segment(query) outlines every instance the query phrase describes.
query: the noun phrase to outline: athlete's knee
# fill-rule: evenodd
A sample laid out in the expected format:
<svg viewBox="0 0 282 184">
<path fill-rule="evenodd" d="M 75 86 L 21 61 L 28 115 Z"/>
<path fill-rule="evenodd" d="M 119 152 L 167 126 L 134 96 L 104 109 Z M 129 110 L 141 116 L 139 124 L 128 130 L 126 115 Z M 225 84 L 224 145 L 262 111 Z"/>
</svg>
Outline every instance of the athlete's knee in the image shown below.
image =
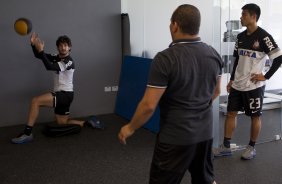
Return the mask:
<svg viewBox="0 0 282 184">
<path fill-rule="evenodd" d="M 236 118 L 237 116 L 237 111 L 231 111 L 227 112 L 227 118 Z"/>
<path fill-rule="evenodd" d="M 56 114 L 55 116 L 56 118 L 56 122 L 61 125 L 66 124 L 68 124 L 69 116 L 65 115 L 60 115 Z"/>
<path fill-rule="evenodd" d="M 68 124 L 68 118 L 56 118 L 57 123 L 61 125 L 66 124 Z"/>
<path fill-rule="evenodd" d="M 260 116 L 251 116 L 251 120 L 255 122 L 260 122 L 261 119 Z"/>
<path fill-rule="evenodd" d="M 31 101 L 31 105 L 34 106 L 39 106 L 39 100 L 37 96 L 35 97 L 33 97 Z"/>
</svg>

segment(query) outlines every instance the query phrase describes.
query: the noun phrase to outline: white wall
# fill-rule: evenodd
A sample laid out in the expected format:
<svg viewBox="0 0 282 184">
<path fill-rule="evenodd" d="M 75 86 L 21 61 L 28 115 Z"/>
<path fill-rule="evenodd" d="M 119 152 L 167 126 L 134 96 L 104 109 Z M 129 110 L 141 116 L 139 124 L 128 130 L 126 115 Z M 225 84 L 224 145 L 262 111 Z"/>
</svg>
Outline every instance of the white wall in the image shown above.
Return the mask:
<svg viewBox="0 0 282 184">
<path fill-rule="evenodd" d="M 206 0 L 204 4 L 203 1 L 195 0 L 153 0 L 155 1 L 147 0 L 122 0 L 122 13 L 128 13 L 130 20 L 131 34 L 130 38 L 131 40 L 131 51 L 133 56 L 140 56 L 144 57 L 153 58 L 157 52 L 167 48 L 171 41 L 171 38 L 169 30 L 170 18 L 174 10 L 181 4 L 190 4 L 194 5 L 199 8 L 202 14 L 202 22 L 200 31 L 200 35 L 202 40 L 212 45 L 214 41 L 213 30 L 216 21 L 213 21 L 214 15 L 214 0 Z"/>
<path fill-rule="evenodd" d="M 280 0 L 256 0 L 255 2 L 252 0 L 221 0 L 221 20 L 222 18 L 221 25 L 221 30 L 222 32 L 226 31 L 226 27 L 225 22 L 228 20 L 240 20 L 241 14 L 241 9 L 244 4 L 251 3 L 255 3 L 260 6 L 261 10 L 261 15 L 258 24 L 260 26 L 272 34 L 272 35 L 279 45 L 282 47 L 282 21 L 281 23 L 282 12 L 280 7 L 282 7 L 282 1 Z"/>
</svg>

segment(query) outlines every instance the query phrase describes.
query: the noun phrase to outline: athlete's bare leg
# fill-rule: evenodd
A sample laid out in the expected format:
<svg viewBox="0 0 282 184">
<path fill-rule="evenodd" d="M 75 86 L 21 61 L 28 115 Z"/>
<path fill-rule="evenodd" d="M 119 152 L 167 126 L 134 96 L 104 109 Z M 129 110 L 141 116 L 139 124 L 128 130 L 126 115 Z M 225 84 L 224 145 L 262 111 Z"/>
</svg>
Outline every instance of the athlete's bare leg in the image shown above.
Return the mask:
<svg viewBox="0 0 282 184">
<path fill-rule="evenodd" d="M 235 111 L 229 111 L 231 112 L 227 112 L 227 116 L 225 120 L 224 135 L 224 137 L 228 138 L 232 138 L 234 130 L 235 130 L 237 124 L 236 120 L 237 114 L 239 112 Z"/>
<path fill-rule="evenodd" d="M 251 141 L 256 142 L 257 139 L 260 133 L 261 127 L 261 120 L 260 116 L 253 116 L 255 117 L 251 117 L 251 126 L 250 139 Z"/>
<path fill-rule="evenodd" d="M 69 115 L 59 115 L 57 114 L 55 115 L 57 123 L 60 124 L 71 124 L 80 125 L 82 128 L 83 126 L 85 122 L 86 121 L 76 120 L 69 119 Z"/>
<path fill-rule="evenodd" d="M 38 116 L 40 107 L 53 107 L 53 95 L 50 93 L 47 93 L 40 95 L 33 98 L 31 103 L 28 117 L 28 121 L 27 125 L 32 126 L 34 125 Z"/>
</svg>

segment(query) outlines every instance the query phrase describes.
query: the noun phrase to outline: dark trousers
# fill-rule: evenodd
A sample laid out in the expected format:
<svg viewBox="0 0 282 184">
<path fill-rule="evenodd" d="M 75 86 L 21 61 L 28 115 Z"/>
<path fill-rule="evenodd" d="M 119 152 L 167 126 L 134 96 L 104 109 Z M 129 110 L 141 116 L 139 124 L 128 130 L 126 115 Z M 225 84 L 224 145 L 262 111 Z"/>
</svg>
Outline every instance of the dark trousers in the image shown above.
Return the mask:
<svg viewBox="0 0 282 184">
<path fill-rule="evenodd" d="M 182 178 L 187 170 L 190 172 L 192 180 L 192 184 L 212 184 L 214 180 L 213 168 L 212 147 L 213 139 L 190 145 L 174 145 L 157 142 L 156 143 L 152 162 L 151 164 L 150 177 L 149 184 L 177 184 L 181 183 Z"/>
</svg>

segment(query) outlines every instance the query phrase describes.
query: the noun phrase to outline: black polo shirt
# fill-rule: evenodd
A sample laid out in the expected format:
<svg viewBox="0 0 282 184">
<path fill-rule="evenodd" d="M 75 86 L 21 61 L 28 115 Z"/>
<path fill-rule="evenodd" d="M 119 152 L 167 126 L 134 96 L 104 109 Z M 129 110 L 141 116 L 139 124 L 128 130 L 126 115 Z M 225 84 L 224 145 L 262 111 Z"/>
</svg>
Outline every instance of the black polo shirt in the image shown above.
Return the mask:
<svg viewBox="0 0 282 184">
<path fill-rule="evenodd" d="M 159 103 L 160 111 L 160 127 L 159 138 L 160 142 L 165 143 L 179 145 L 187 145 L 196 143 L 207 140 L 212 138 L 212 130 L 213 122 L 211 100 L 212 102 L 212 96 L 216 86 L 218 76 L 220 76 L 222 72 L 222 61 L 220 55 L 210 46 L 200 41 L 200 38 L 192 40 L 179 40 L 172 43 L 169 48 L 157 54 L 153 60 L 150 70 L 147 87 L 166 88 L 166 90 Z"/>
</svg>

